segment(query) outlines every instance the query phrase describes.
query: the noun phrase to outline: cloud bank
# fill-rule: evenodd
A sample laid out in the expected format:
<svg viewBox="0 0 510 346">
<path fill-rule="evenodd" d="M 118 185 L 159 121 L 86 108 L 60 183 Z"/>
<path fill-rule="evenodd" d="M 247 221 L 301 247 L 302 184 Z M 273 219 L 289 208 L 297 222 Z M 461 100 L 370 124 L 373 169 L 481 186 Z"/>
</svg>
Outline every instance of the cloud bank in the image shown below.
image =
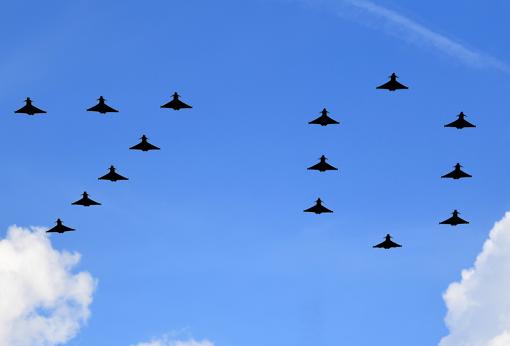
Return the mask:
<svg viewBox="0 0 510 346">
<path fill-rule="evenodd" d="M 488 67 L 495 68 L 506 73 L 510 73 L 510 65 L 489 55 L 467 47 L 459 42 L 440 34 L 413 20 L 395 11 L 379 5 L 371 1 L 365 0 L 342 0 L 344 4 L 361 11 L 380 21 L 384 28 L 397 36 L 410 42 L 424 44 L 442 53 L 452 57 L 462 62 L 467 65 L 477 67 Z M 365 23 L 369 25 L 374 23 Z M 343 11 L 340 15 L 344 15 Z"/>
<path fill-rule="evenodd" d="M 510 346 L 510 212 L 507 212 L 501 221 L 497 222 L 489 233 L 489 239 L 483 244 L 483 249 L 476 259 L 473 267 L 462 271 L 460 282 L 453 282 L 448 288 L 443 297 L 448 310 L 445 321 L 450 333 L 440 341 L 439 346 Z"/>
<path fill-rule="evenodd" d="M 196 339 L 191 338 L 187 340 L 180 340 L 172 339 L 168 337 L 161 337 L 163 338 L 153 340 L 148 342 L 144 342 L 134 345 L 130 346 L 214 346 L 214 343 L 206 339 L 200 341 L 194 340 Z"/>
<path fill-rule="evenodd" d="M 0 241 L 0 346 L 50 346 L 64 343 L 74 337 L 90 315 L 89 307 L 92 301 L 92 296 L 95 286 L 95 281 L 88 272 L 73 273 L 72 269 L 80 261 L 80 255 L 76 253 L 61 252 L 53 248 L 43 229 L 26 229 L 13 226 L 8 229 L 6 237 Z"/>
</svg>

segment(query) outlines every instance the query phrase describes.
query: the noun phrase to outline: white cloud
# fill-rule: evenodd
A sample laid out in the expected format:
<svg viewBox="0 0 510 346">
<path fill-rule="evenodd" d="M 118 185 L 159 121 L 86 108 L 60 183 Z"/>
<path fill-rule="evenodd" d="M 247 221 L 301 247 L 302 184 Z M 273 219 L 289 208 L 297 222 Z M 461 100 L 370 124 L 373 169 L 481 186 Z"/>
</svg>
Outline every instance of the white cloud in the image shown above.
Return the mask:
<svg viewBox="0 0 510 346">
<path fill-rule="evenodd" d="M 481 252 L 477 257 L 473 267 L 462 271 L 460 282 L 455 282 L 450 285 L 444 295 L 444 299 L 448 310 L 445 320 L 450 334 L 442 339 L 438 345 L 443 346 L 510 346 L 510 212 L 507 212 L 503 219 L 495 224 L 489 235 L 489 239 L 485 242 Z"/>
<path fill-rule="evenodd" d="M 80 255 L 76 253 L 62 252 L 53 248 L 43 229 L 37 228 L 31 230 L 13 226 L 8 229 L 5 239 L 0 240 L 0 346 L 50 346 L 64 343 L 73 338 L 90 315 L 89 308 L 96 282 L 88 272 L 72 273 L 72 269 L 80 261 Z"/>
<path fill-rule="evenodd" d="M 180 340 L 171 338 L 167 336 L 157 339 L 151 340 L 153 341 L 139 343 L 135 345 L 130 346 L 214 346 L 214 343 L 206 339 L 199 341 L 192 338 L 185 340 Z"/>
<path fill-rule="evenodd" d="M 510 65 L 489 55 L 467 47 L 459 42 L 438 33 L 415 21 L 393 10 L 389 9 L 367 0 L 341 0 L 346 4 L 353 8 L 358 9 L 382 21 L 386 29 L 399 37 L 414 43 L 420 43 L 425 44 L 433 48 L 442 53 L 450 56 L 461 61 L 465 64 L 477 67 L 490 67 L 498 69 L 503 72 L 510 73 Z M 339 15 L 345 15 L 342 11 Z"/>
</svg>

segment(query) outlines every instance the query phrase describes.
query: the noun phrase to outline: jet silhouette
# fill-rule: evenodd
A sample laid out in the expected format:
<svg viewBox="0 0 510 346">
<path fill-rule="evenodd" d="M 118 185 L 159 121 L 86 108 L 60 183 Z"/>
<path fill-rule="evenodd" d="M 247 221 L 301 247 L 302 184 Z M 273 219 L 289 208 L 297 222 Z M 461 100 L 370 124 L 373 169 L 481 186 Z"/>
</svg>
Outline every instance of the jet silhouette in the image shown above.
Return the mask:
<svg viewBox="0 0 510 346">
<path fill-rule="evenodd" d="M 72 205 L 81 205 L 87 207 L 95 205 L 101 205 L 101 203 L 99 203 L 93 200 L 88 197 L 88 193 L 85 191 L 82 195 L 83 197 L 77 201 L 73 202 Z"/>
<path fill-rule="evenodd" d="M 304 210 L 304 212 L 311 212 L 316 214 L 327 213 L 333 213 L 333 211 L 328 209 L 322 205 L 322 200 L 319 198 L 318 198 L 315 205 L 309 208 Z"/>
<path fill-rule="evenodd" d="M 146 151 L 155 150 L 160 150 L 160 148 L 151 144 L 147 141 L 148 138 L 144 135 L 142 135 L 141 140 L 142 141 L 138 144 L 129 148 L 129 149 L 134 150 L 140 150 L 146 152 Z"/>
<path fill-rule="evenodd" d="M 321 116 L 309 122 L 309 124 L 317 124 L 322 126 L 326 126 L 332 124 L 339 124 L 339 122 L 331 118 L 326 114 L 330 113 L 325 109 L 327 108 L 323 108 L 323 109 L 321 112 Z"/>
<path fill-rule="evenodd" d="M 381 248 L 388 249 L 393 248 L 402 247 L 401 245 L 394 242 L 390 239 L 392 238 L 390 234 L 387 234 L 384 241 L 378 244 L 373 246 L 373 248 Z"/>
<path fill-rule="evenodd" d="M 98 100 L 99 101 L 98 104 L 88 109 L 87 110 L 87 111 L 98 112 L 102 114 L 105 114 L 109 112 L 117 112 L 119 111 L 115 109 L 107 105 L 106 106 L 105 100 L 103 96 L 100 96 Z"/>
<path fill-rule="evenodd" d="M 461 167 L 460 163 L 457 163 L 454 167 L 456 168 L 452 171 L 440 177 L 443 178 L 448 178 L 457 179 L 464 178 L 468 178 L 472 177 L 471 175 L 461 170 L 462 165 Z"/>
<path fill-rule="evenodd" d="M 460 213 L 456 210 L 454 210 L 451 217 L 439 223 L 440 224 L 448 224 L 452 226 L 455 226 L 459 224 L 469 224 L 469 222 L 463 219 L 458 216 Z"/>
<path fill-rule="evenodd" d="M 326 162 L 327 159 L 323 154 L 320 158 L 320 162 L 312 166 L 307 168 L 309 170 L 317 170 L 321 172 L 324 172 L 330 170 L 338 170 L 337 168 L 331 165 Z"/>
<path fill-rule="evenodd" d="M 444 125 L 444 127 L 451 127 L 459 129 L 467 128 L 472 127 L 472 128 L 476 127 L 476 126 L 466 120 L 465 119 L 466 115 L 462 112 L 461 111 L 459 115 L 458 113 L 458 119 L 448 124 Z"/>
<path fill-rule="evenodd" d="M 108 180 L 114 182 L 118 181 L 119 180 L 127 180 L 129 179 L 117 173 L 115 167 L 112 165 L 111 165 L 107 174 L 97 179 L 102 180 Z"/>
<path fill-rule="evenodd" d="M 386 89 L 390 91 L 394 91 L 400 89 L 408 89 L 408 87 L 402 84 L 397 81 L 398 76 L 394 73 L 391 73 L 393 74 L 389 77 L 390 79 L 390 81 L 381 85 L 376 88 L 379 89 Z"/>
<path fill-rule="evenodd" d="M 25 101 L 27 103 L 23 107 L 15 111 L 15 113 L 20 113 L 24 114 L 33 115 L 41 113 L 46 113 L 46 111 L 40 109 L 32 105 L 32 101 L 28 96 Z"/>
<path fill-rule="evenodd" d="M 64 225 L 63 224 L 60 218 L 59 217 L 56 221 L 56 226 L 55 226 L 47 231 L 45 232 L 50 233 L 63 233 L 71 231 L 75 231 L 75 229 L 68 227 Z"/>
<path fill-rule="evenodd" d="M 172 100 L 165 104 L 160 107 L 161 108 L 170 108 L 175 110 L 179 110 L 185 108 L 191 108 L 193 107 L 183 102 L 179 99 L 180 95 L 176 92 L 174 92 L 172 96 L 173 98 Z"/>
</svg>

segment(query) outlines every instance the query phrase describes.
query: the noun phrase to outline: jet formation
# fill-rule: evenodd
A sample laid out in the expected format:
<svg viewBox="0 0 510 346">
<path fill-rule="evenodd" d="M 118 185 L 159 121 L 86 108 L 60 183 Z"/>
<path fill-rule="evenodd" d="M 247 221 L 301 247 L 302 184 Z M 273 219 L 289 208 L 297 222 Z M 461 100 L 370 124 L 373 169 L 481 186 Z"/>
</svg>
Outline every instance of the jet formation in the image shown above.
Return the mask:
<svg viewBox="0 0 510 346">
<path fill-rule="evenodd" d="M 106 100 L 103 96 L 99 96 L 97 104 L 87 109 L 87 111 L 103 114 L 120 112 L 118 110 L 106 104 Z M 160 108 L 167 108 L 175 110 L 189 109 L 193 106 L 181 101 L 179 93 L 174 92 L 170 101 L 160 106 Z M 392 73 L 389 81 L 376 87 L 376 89 L 384 89 L 393 92 L 397 90 L 405 90 L 409 87 L 397 81 L 397 73 Z M 47 113 L 46 111 L 34 106 L 31 99 L 27 96 L 24 106 L 14 112 L 17 114 L 26 114 L 32 116 L 38 114 L 43 114 Z M 338 121 L 330 117 L 327 109 L 323 108 L 318 118 L 309 121 L 309 124 L 325 126 L 330 125 L 338 125 Z M 475 128 L 476 126 L 465 119 L 466 115 L 462 112 L 460 112 L 457 119 L 443 126 L 457 129 Z M 306 169 L 322 172 L 339 170 L 327 162 L 327 156 L 323 155 L 319 158 L 319 162 Z M 139 143 L 129 148 L 131 150 L 137 150 L 146 152 L 153 150 L 160 150 L 160 148 L 148 142 L 148 137 L 144 134 L 141 138 Z M 454 166 L 454 170 L 440 177 L 443 178 L 449 178 L 453 179 L 470 178 L 472 176 L 461 169 L 460 162 Z M 118 173 L 112 164 L 109 168 L 108 173 L 98 178 L 98 180 L 108 180 L 114 182 L 121 180 L 130 180 Z M 322 201 L 319 197 L 313 206 L 304 210 L 304 212 L 319 214 L 326 213 L 332 213 L 334 212 L 324 206 Z M 439 223 L 454 226 L 462 224 L 469 224 L 469 222 L 459 217 L 459 210 L 454 210 L 451 217 Z M 101 205 L 102 204 L 91 199 L 85 190 L 80 199 L 71 204 L 88 207 Z M 63 233 L 76 230 L 64 225 L 60 218 L 56 220 L 56 225 L 47 231 L 49 233 Z M 402 247 L 402 245 L 393 242 L 390 234 L 387 234 L 384 241 L 372 247 L 377 248 L 382 248 L 386 249 Z"/>
<path fill-rule="evenodd" d="M 106 104 L 106 99 L 102 96 L 100 96 L 96 105 L 87 109 L 87 111 L 93 112 L 97 112 L 101 114 L 114 113 L 118 112 L 118 110 Z M 15 111 L 15 113 L 31 115 L 46 113 L 47 112 L 34 106 L 31 99 L 28 96 L 25 101 L 25 106 Z M 148 137 L 144 134 L 141 138 L 141 142 L 129 148 L 132 150 L 138 150 L 146 152 L 153 150 L 160 150 L 160 148 L 148 142 Z M 177 92 L 174 92 L 173 99 L 169 102 L 161 106 L 161 108 L 170 108 L 176 110 L 193 107 L 181 101 Z M 123 176 L 116 172 L 116 169 L 112 164 L 109 168 L 108 173 L 98 178 L 98 180 L 106 180 L 114 182 L 121 180 L 129 180 L 128 178 Z M 100 206 L 100 203 L 90 198 L 88 193 L 84 191 L 81 198 L 70 204 L 87 207 L 94 206 Z M 57 219 L 55 226 L 47 231 L 49 233 L 63 233 L 71 231 L 75 231 L 75 229 L 63 225 L 61 219 Z"/>
<path fill-rule="evenodd" d="M 87 109 L 86 111 L 95 112 L 102 114 L 119 112 L 118 110 L 106 104 L 106 100 L 103 96 L 99 96 L 97 104 Z M 20 114 L 25 114 L 29 115 L 42 114 L 47 113 L 46 111 L 39 108 L 33 105 L 33 102 L 29 96 L 25 100 L 25 105 L 13 113 Z M 176 91 L 172 95 L 172 100 L 159 107 L 162 108 L 168 108 L 172 109 L 177 110 L 188 108 L 192 108 L 192 106 L 181 101 L 180 96 Z"/>
<path fill-rule="evenodd" d="M 397 81 L 398 76 L 394 73 L 392 73 L 389 81 L 376 87 L 376 89 L 384 89 L 393 92 L 399 90 L 409 89 L 409 87 Z M 461 111 L 455 120 L 443 126 L 446 127 L 461 129 L 468 128 L 475 128 L 476 126 L 465 119 L 466 115 Z M 340 123 L 328 116 L 328 111 L 324 108 L 319 117 L 309 122 L 309 124 L 314 124 L 324 126 Z M 454 170 L 440 177 L 449 178 L 457 180 L 463 178 L 471 178 L 472 176 L 462 170 L 459 162 L 454 166 Z M 326 162 L 327 158 L 322 154 L 319 163 L 307 168 L 309 170 L 315 170 L 321 172 L 338 169 Z M 469 222 L 459 217 L 459 212 L 454 210 L 451 217 L 439 223 L 442 224 L 448 224 L 454 226 L 461 224 L 469 224 Z M 322 200 L 319 198 L 314 206 L 304 210 L 306 212 L 318 214 L 325 213 L 332 213 L 333 211 L 327 208 L 322 205 Z M 383 242 L 372 247 L 376 248 L 381 248 L 388 249 L 402 246 L 396 243 L 391 240 L 391 235 L 387 234 Z"/>
</svg>

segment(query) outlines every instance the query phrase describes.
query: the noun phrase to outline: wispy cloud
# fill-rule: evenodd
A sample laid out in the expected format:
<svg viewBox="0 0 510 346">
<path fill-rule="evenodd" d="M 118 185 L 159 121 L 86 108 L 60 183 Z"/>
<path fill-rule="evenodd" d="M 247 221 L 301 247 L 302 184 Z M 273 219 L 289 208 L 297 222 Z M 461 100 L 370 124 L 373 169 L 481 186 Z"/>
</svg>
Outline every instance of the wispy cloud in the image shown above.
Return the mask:
<svg viewBox="0 0 510 346">
<path fill-rule="evenodd" d="M 387 31 L 390 31 L 398 37 L 409 41 L 415 43 L 423 44 L 436 50 L 441 53 L 452 57 L 467 65 L 475 67 L 488 67 L 495 68 L 506 73 L 510 73 L 510 65 L 490 55 L 465 46 L 461 43 L 443 35 L 397 12 L 367 0 L 340 0 L 351 8 L 357 9 L 380 21 L 378 24 L 382 24 Z M 339 15 L 346 15 L 342 11 Z M 375 23 L 365 23 L 369 25 Z"/>
<path fill-rule="evenodd" d="M 154 339 L 148 342 L 143 342 L 131 346 L 214 346 L 214 343 L 206 339 L 198 341 L 192 338 L 184 340 L 174 339 L 168 336 L 164 336 L 158 339 Z"/>
</svg>

